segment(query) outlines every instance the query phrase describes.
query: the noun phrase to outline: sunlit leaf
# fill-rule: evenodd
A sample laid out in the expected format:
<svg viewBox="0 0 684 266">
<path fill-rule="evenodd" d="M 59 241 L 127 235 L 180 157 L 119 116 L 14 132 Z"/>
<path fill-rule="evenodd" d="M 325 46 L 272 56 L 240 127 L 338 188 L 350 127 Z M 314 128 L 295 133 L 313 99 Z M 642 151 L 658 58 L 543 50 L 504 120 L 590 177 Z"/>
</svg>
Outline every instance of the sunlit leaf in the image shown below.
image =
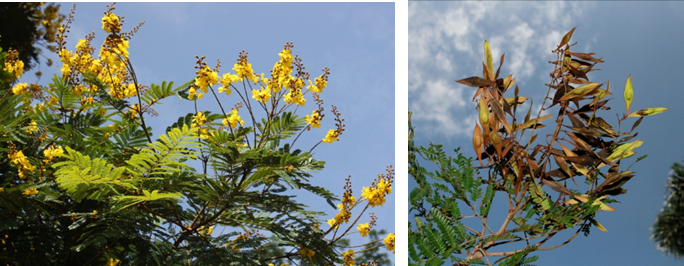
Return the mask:
<svg viewBox="0 0 684 266">
<path fill-rule="evenodd" d="M 487 40 L 485 40 L 484 45 L 484 49 L 486 66 L 488 73 L 487 79 L 493 81 L 495 80 L 494 71 L 493 59 L 490 46 Z"/>
<path fill-rule="evenodd" d="M 644 141 L 637 140 L 635 141 L 630 143 L 626 143 L 619 146 L 613 150 L 612 154 L 611 154 L 606 158 L 609 160 L 613 160 L 613 161 L 622 159 L 627 158 L 633 155 L 634 153 L 632 150 L 642 145 Z"/>
<path fill-rule="evenodd" d="M 627 80 L 625 85 L 624 94 L 624 98 L 626 106 L 626 113 L 629 113 L 633 97 L 633 88 L 631 79 L 631 75 L 630 75 Z"/>
<path fill-rule="evenodd" d="M 594 94 L 598 88 L 601 84 L 599 83 L 589 83 L 589 84 L 581 86 L 571 90 L 564 95 L 558 100 L 561 101 L 565 101 L 571 99 L 582 97 L 583 97 Z"/>
<path fill-rule="evenodd" d="M 510 105 L 514 105 L 514 101 L 516 105 L 518 105 L 524 103 L 528 98 L 529 97 L 520 96 L 519 98 L 518 96 L 517 103 L 515 97 L 509 97 L 505 98 L 505 101 Z"/>
<path fill-rule="evenodd" d="M 480 123 L 484 126 L 482 127 L 487 127 L 489 123 L 490 118 L 490 114 L 489 107 L 487 103 L 487 101 L 484 95 L 481 95 L 481 97 L 479 103 L 479 115 Z"/>
<path fill-rule="evenodd" d="M 627 116 L 630 117 L 641 117 L 653 115 L 665 112 L 665 111 L 669 110 L 669 108 L 657 107 L 654 107 L 650 108 L 646 108 L 633 113 Z"/>
</svg>

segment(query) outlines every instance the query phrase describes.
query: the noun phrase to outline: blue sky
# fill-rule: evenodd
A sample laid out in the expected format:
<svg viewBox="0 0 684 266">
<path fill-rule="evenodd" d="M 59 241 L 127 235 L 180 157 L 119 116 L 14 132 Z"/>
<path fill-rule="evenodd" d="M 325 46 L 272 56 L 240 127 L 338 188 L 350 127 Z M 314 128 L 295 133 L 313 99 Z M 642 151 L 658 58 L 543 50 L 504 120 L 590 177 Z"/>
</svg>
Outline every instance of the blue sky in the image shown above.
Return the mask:
<svg viewBox="0 0 684 266">
<path fill-rule="evenodd" d="M 314 151 L 316 159 L 327 161 L 326 168 L 312 178 L 313 185 L 324 186 L 341 197 L 346 176 L 352 175 L 353 193 L 359 198 L 363 186 L 367 186 L 390 165 L 394 165 L 395 56 L 394 3 L 117 3 L 114 13 L 125 17 L 123 31 L 128 31 L 144 19 L 145 23 L 130 41 L 130 57 L 140 82 L 146 84 L 173 81 L 179 85 L 195 77 L 195 55 L 204 56 L 209 66 L 213 67 L 219 58 L 223 63 L 219 75 L 230 71 L 240 51 L 245 50 L 249 53 L 248 59 L 257 73 L 268 73 L 278 58 L 278 53 L 287 41 L 294 42 L 293 54 L 299 55 L 313 78 L 321 74 L 321 69 L 327 66 L 331 69 L 328 85 L 322 95 L 326 114 L 321 128 L 307 132 L 302 136 L 312 140 L 306 141 L 298 140 L 298 147 L 307 150 L 334 126 L 330 105 L 336 105 L 345 120 L 346 128 L 338 143 L 319 145 Z M 101 18 L 107 3 L 78 3 L 73 23 L 67 41 L 67 47 L 73 51 L 78 39 L 95 30 L 96 38 L 93 44 L 98 48 L 106 36 L 101 27 Z M 161 115 L 147 119 L 158 137 L 166 127 L 195 109 L 191 102 L 170 98 L 154 109 Z M 376 228 L 394 232 L 395 193 L 389 195 L 383 208 L 369 209 L 379 217 Z M 299 201 L 309 205 L 312 209 L 329 213 L 324 219 L 330 219 L 336 212 L 322 199 L 303 192 L 299 197 Z M 51 68 L 40 66 L 44 77 L 37 82 L 46 85 L 62 65 L 56 55 L 46 54 L 57 63 Z M 207 95 L 197 109 L 219 111 L 218 105 Z M 221 98 L 224 107 L 235 104 L 240 99 L 235 93 Z M 310 114 L 315 106 L 313 99 L 309 98 L 307 104 L 297 112 L 301 115 Z M 61 3 L 61 12 L 68 13 L 72 3 Z M 352 244 L 359 244 L 364 240 L 357 235 L 352 236 Z M 34 82 L 34 75 L 25 75 L 22 82 Z M 359 221 L 365 224 L 370 219 L 367 211 Z"/>
<path fill-rule="evenodd" d="M 684 158 L 684 142 L 679 138 L 684 127 L 680 122 L 684 107 L 681 103 L 684 93 L 676 84 L 684 68 L 684 54 L 680 53 L 684 34 L 681 30 L 684 26 L 684 3 L 680 2 L 466 2 L 410 2 L 408 9 L 408 62 L 409 66 L 408 89 L 408 105 L 413 114 L 417 144 L 426 145 L 430 142 L 444 144 L 445 150 L 461 147 L 466 156 L 474 156 L 471 143 L 472 129 L 476 120 L 475 103 L 471 101 L 475 89 L 456 84 L 453 80 L 482 74 L 483 42 L 486 38 L 491 44 L 496 66 L 501 53 L 506 53 L 506 59 L 501 71 L 505 75 L 513 73 L 522 95 L 531 96 L 536 103 L 541 103 L 546 92 L 544 84 L 550 81 L 548 74 L 552 66 L 546 62 L 556 59 L 550 52 L 566 32 L 577 26 L 572 40 L 579 43 L 571 49 L 577 52 L 594 52 L 606 62 L 597 66 L 603 70 L 590 73 L 590 78 L 596 82 L 611 81 L 611 110 L 604 112 L 604 118 L 613 123 L 617 120 L 613 114 L 624 114 L 622 93 L 626 79 L 631 73 L 635 96 L 631 110 L 637 110 L 648 107 L 669 107 L 669 112 L 645 119 L 637 129 L 640 133 L 637 138 L 646 142 L 637 150 L 637 155 L 649 154 L 648 158 L 630 168 L 638 174 L 624 186 L 629 193 L 615 198 L 621 202 L 611 204 L 619 211 L 598 213 L 597 219 L 609 230 L 608 234 L 594 229 L 589 237 L 579 236 L 567 245 L 551 251 L 536 252 L 540 257 L 537 265 L 681 265 L 681 261 L 665 256 L 650 239 L 650 229 L 663 205 L 666 181 L 672 164 Z M 555 237 L 550 245 L 554 245 L 568 238 L 567 234 Z M 629 119 L 624 126 L 629 127 L 634 121 Z M 409 191 L 416 183 L 410 181 Z M 624 163 L 632 163 L 635 157 Z"/>
</svg>

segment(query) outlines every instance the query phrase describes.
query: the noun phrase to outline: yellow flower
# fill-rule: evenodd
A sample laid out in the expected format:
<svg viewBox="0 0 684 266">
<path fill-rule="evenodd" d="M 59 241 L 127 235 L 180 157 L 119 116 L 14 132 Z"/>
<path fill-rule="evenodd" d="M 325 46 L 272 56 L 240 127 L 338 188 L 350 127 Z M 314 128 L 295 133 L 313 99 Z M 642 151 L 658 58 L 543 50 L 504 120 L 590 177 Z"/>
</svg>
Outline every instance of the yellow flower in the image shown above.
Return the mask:
<svg viewBox="0 0 684 266">
<path fill-rule="evenodd" d="M 197 75 L 198 75 L 195 79 L 195 85 L 199 87 L 199 89 L 205 93 L 209 92 L 208 91 L 207 87 L 218 83 L 219 78 L 217 73 L 213 71 L 207 66 L 203 66 L 197 71 Z"/>
<path fill-rule="evenodd" d="M 356 201 L 355 196 L 352 195 L 346 191 L 345 191 L 343 195 L 342 203 L 343 201 L 343 203 L 351 205 L 355 203 Z"/>
<path fill-rule="evenodd" d="M 26 178 L 26 174 L 35 170 L 37 168 L 31 164 L 28 160 L 28 158 L 24 155 L 22 151 L 14 151 L 16 152 L 9 153 L 8 156 L 11 162 L 16 165 L 18 166 L 18 176 L 22 179 Z"/>
<path fill-rule="evenodd" d="M 264 104 L 270 99 L 271 95 L 271 94 L 270 90 L 266 89 L 264 89 L 263 86 L 261 90 L 252 90 L 253 95 L 252 97 L 261 103 Z"/>
<path fill-rule="evenodd" d="M 23 191 L 23 194 L 28 196 L 29 195 L 33 195 L 38 194 L 38 191 L 34 188 L 29 188 L 31 189 L 27 189 Z"/>
<path fill-rule="evenodd" d="M 16 95 L 26 93 L 28 92 L 28 87 L 27 89 L 28 84 L 26 83 L 18 83 L 12 90 L 13 94 Z"/>
<path fill-rule="evenodd" d="M 312 250 L 304 247 L 301 247 L 299 251 L 299 253 L 302 257 L 306 257 L 310 258 L 314 256 L 315 254 L 316 253 Z"/>
<path fill-rule="evenodd" d="M 37 125 L 35 121 L 31 121 L 28 126 L 28 127 L 25 131 L 25 132 L 30 133 L 37 132 L 38 130 L 38 129 Z"/>
<path fill-rule="evenodd" d="M 378 190 L 374 188 L 370 187 L 363 187 L 362 192 L 362 197 L 365 199 L 369 201 L 369 205 L 372 207 L 380 205 L 381 206 L 385 203 L 385 199 L 384 197 L 385 195 Z"/>
<path fill-rule="evenodd" d="M 339 137 L 338 139 L 339 134 L 336 130 L 330 129 L 327 134 L 325 138 L 324 137 L 323 142 L 327 143 L 331 143 L 334 141 L 339 141 Z"/>
<path fill-rule="evenodd" d="M 102 19 L 102 23 L 103 25 L 102 27 L 104 31 L 108 33 L 112 33 L 112 32 L 116 33 L 120 32 L 121 28 L 120 21 L 119 17 L 112 13 L 108 13 L 107 15 L 106 13 Z"/>
<path fill-rule="evenodd" d="M 365 237 L 369 234 L 370 230 L 370 227 L 368 223 L 364 224 L 359 224 L 358 229 L 361 236 Z"/>
<path fill-rule="evenodd" d="M 297 105 L 304 106 L 306 102 L 306 100 L 300 90 L 292 89 L 285 95 L 284 99 L 286 104 L 292 103 Z"/>
<path fill-rule="evenodd" d="M 311 125 L 314 128 L 318 128 L 321 126 L 320 123 L 321 119 L 322 121 L 322 116 L 320 115 L 320 111 L 317 109 L 312 111 L 312 115 L 311 116 L 307 115 L 305 116 L 307 123 Z"/>
<path fill-rule="evenodd" d="M 19 79 L 22 75 L 24 69 L 24 65 L 23 61 L 19 60 L 18 57 L 19 55 L 17 51 L 11 48 L 10 48 L 5 56 L 5 60 L 3 70 L 11 73 L 14 75 L 14 79 Z"/>
<path fill-rule="evenodd" d="M 52 161 L 55 156 L 57 156 L 62 155 L 64 151 L 63 150 L 61 146 L 57 146 L 53 145 L 48 148 L 44 150 L 44 155 L 47 159 L 47 161 Z"/>
<path fill-rule="evenodd" d="M 241 80 L 239 76 L 228 73 L 226 73 L 221 77 L 220 81 L 222 85 L 218 90 L 220 94 L 221 93 L 226 90 L 226 95 L 230 95 L 232 93 L 232 89 L 230 87 L 233 83 L 237 83 Z"/>
<path fill-rule="evenodd" d="M 353 258 L 357 255 L 355 255 L 353 250 L 351 249 L 347 251 L 342 253 L 344 262 L 345 262 L 344 266 L 351 266 L 355 265 L 355 261 Z"/>
<path fill-rule="evenodd" d="M 390 181 L 385 179 L 383 179 L 378 182 L 378 189 L 379 193 L 387 194 L 391 193 L 392 189 Z"/>
<path fill-rule="evenodd" d="M 188 99 L 193 100 L 201 99 L 203 97 L 203 93 L 197 93 L 197 92 L 194 86 L 188 90 Z"/>
<path fill-rule="evenodd" d="M 339 227 L 339 223 L 337 222 L 335 218 L 331 218 L 333 219 L 330 219 L 326 221 L 329 225 L 330 226 L 334 228 L 332 229 L 337 229 Z"/>
<path fill-rule="evenodd" d="M 198 112 L 194 117 L 193 115 L 192 125 L 193 129 L 195 127 L 200 127 L 205 125 L 207 121 L 207 119 L 205 115 L 201 112 Z"/>
<path fill-rule="evenodd" d="M 227 118 L 224 118 L 222 122 L 224 126 L 228 126 L 231 128 L 235 128 L 239 122 L 242 127 L 244 125 L 244 121 L 241 118 L 237 113 L 238 112 L 236 109 L 232 109 L 234 110 L 229 114 Z"/>
<path fill-rule="evenodd" d="M 386 244 L 387 249 L 393 252 L 394 255 L 395 251 L 395 235 L 394 233 L 390 233 L 384 240 L 385 246 Z"/>
<path fill-rule="evenodd" d="M 338 204 L 338 207 L 339 211 L 335 218 L 336 221 L 340 223 L 347 223 L 351 217 L 351 214 L 344 204 Z"/>
<path fill-rule="evenodd" d="M 115 266 L 119 264 L 120 262 L 120 260 L 112 258 L 109 258 L 108 262 L 107 262 L 106 266 Z"/>
<path fill-rule="evenodd" d="M 245 57 L 244 59 L 239 61 L 234 65 L 233 69 L 238 77 L 239 77 L 241 81 L 245 79 L 249 80 L 255 83 L 255 85 L 259 78 L 255 75 L 251 65 L 247 60 Z"/>
</svg>

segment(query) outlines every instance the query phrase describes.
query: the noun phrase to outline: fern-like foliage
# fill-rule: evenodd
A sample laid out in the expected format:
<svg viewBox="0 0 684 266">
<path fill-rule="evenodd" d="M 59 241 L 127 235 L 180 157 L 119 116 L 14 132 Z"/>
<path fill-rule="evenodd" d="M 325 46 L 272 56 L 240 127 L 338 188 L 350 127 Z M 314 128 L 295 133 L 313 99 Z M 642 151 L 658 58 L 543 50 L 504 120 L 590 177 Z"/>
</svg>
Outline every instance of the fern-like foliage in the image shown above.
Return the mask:
<svg viewBox="0 0 684 266">
<path fill-rule="evenodd" d="M 161 136 L 159 141 L 150 144 L 139 153 L 132 156 L 128 163 L 130 167 L 128 173 L 136 177 L 149 178 L 164 176 L 187 168 L 187 164 L 180 162 L 183 160 L 196 158 L 194 149 L 198 147 L 199 143 L 193 140 L 197 135 L 197 129 L 184 125 L 181 129 L 175 128 L 166 134 Z"/>
<path fill-rule="evenodd" d="M 56 181 L 61 188 L 65 190 L 67 194 L 75 200 L 80 201 L 84 199 L 99 200 L 116 193 L 116 187 L 121 186 L 130 189 L 135 189 L 135 185 L 121 178 L 126 169 L 122 167 L 115 167 L 111 164 L 99 158 L 92 159 L 88 156 L 82 154 L 66 146 L 66 152 L 62 156 L 67 160 L 53 164 L 53 167 L 58 170 L 54 173 L 57 177 Z"/>
</svg>

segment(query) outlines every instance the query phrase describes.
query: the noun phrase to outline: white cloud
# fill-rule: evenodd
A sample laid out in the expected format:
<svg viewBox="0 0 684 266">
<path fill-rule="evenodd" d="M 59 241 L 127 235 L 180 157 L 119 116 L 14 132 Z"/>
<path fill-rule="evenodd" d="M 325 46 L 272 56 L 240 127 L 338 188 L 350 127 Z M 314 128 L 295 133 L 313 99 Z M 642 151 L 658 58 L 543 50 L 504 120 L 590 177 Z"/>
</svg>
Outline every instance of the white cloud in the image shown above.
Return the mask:
<svg viewBox="0 0 684 266">
<path fill-rule="evenodd" d="M 502 51 L 506 53 L 505 63 L 501 70 L 501 76 L 513 73 L 521 90 L 521 95 L 534 97 L 536 102 L 541 103 L 546 92 L 542 87 L 544 82 L 548 82 L 548 61 L 553 60 L 551 52 L 566 32 L 578 25 L 586 11 L 594 7 L 594 3 L 558 2 L 533 3 L 529 2 L 409 2 L 409 107 L 413 114 L 413 122 L 417 127 L 431 128 L 429 137 L 466 137 L 471 134 L 476 115 L 474 105 L 471 101 L 474 90 L 454 82 L 454 80 L 482 74 L 483 43 L 486 38 L 490 43 L 497 68 Z M 585 44 L 596 40 L 582 40 Z"/>
</svg>

